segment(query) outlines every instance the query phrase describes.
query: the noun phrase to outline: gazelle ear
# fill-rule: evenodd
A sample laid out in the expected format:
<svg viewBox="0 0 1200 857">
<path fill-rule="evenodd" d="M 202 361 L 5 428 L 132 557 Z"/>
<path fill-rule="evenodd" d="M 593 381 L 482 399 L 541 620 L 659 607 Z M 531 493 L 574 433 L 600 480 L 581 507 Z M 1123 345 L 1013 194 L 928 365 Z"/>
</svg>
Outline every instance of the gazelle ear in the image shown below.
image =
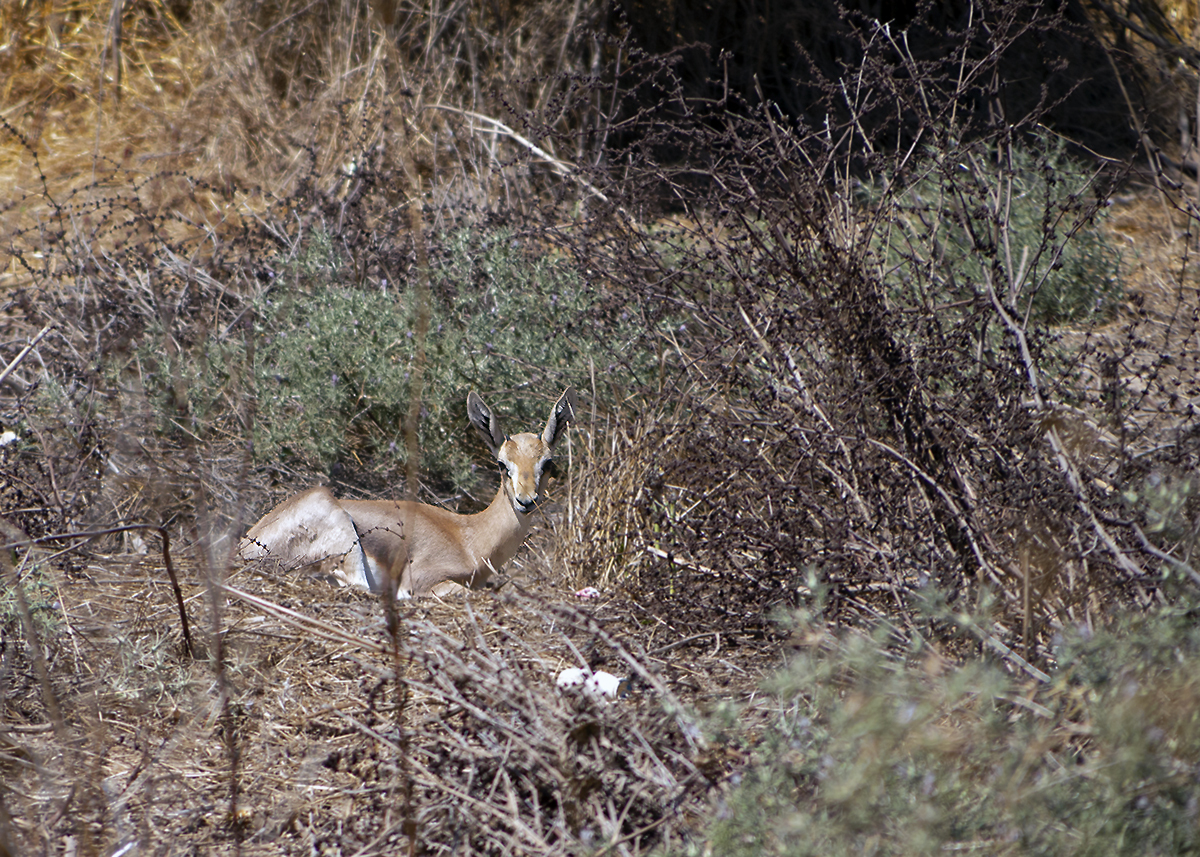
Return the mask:
<svg viewBox="0 0 1200 857">
<path fill-rule="evenodd" d="M 552 409 L 541 440 L 553 448 L 562 435 L 567 424 L 574 421 L 577 402 L 577 396 L 574 388 L 567 388 Z"/>
<path fill-rule="evenodd" d="M 475 391 L 470 391 L 467 400 L 467 411 L 469 420 L 484 440 L 492 454 L 496 455 L 505 439 L 498 420 L 491 410 Z"/>
</svg>

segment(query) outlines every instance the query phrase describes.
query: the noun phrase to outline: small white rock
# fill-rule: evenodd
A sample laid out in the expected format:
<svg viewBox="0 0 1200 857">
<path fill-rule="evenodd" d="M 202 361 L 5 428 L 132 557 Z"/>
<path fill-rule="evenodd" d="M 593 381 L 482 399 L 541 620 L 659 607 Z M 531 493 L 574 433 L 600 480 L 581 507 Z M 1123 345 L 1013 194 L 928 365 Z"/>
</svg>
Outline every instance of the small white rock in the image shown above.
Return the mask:
<svg viewBox="0 0 1200 857">
<path fill-rule="evenodd" d="M 596 588 L 592 586 L 587 586 L 575 593 L 575 597 L 582 599 L 593 599 L 601 597 L 601 592 Z"/>
<path fill-rule="evenodd" d="M 0 434 L 0 446 L 6 446 L 19 440 L 19 435 L 9 429 Z"/>
<path fill-rule="evenodd" d="M 626 680 L 602 671 L 596 671 L 585 685 L 585 690 L 602 695 L 609 698 L 616 698 L 622 693 Z"/>
<path fill-rule="evenodd" d="M 585 670 L 578 668 L 566 668 L 560 672 L 557 678 L 557 686 L 561 689 L 568 690 L 583 686 L 588 676 Z"/>
<path fill-rule="evenodd" d="M 626 680 L 603 671 L 591 671 L 579 668 L 568 668 L 561 671 L 557 678 L 557 685 L 561 690 L 574 691 L 581 688 L 588 695 L 598 698 L 605 698 L 614 699 L 621 695 L 628 685 Z"/>
</svg>

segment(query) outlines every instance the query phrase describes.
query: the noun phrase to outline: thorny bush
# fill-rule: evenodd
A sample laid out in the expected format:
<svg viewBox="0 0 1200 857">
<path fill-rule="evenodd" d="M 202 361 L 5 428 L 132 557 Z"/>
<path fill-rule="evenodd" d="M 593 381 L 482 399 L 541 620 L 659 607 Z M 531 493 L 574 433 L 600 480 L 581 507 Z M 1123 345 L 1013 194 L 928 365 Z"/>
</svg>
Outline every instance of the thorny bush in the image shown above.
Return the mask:
<svg viewBox="0 0 1200 857">
<path fill-rule="evenodd" d="M 670 318 L 661 347 L 672 368 L 661 376 L 655 399 L 622 433 L 626 462 L 593 478 L 581 493 L 597 497 L 574 556 L 600 566 L 680 621 L 737 634 L 771 634 L 771 611 L 804 603 L 810 568 L 831 588 L 831 610 L 843 619 L 910 611 L 913 596 L 930 581 L 967 603 L 987 588 L 1003 595 L 996 628 L 1025 657 L 1036 660 L 1052 632 L 1118 603 L 1144 603 L 1159 591 L 1160 570 L 1200 580 L 1184 561 L 1194 535 L 1149 541 L 1155 511 L 1123 498 L 1119 487 L 1157 473 L 1173 481 L 1196 465 L 1195 376 L 1171 364 L 1197 341 L 1195 315 L 1177 305 L 1165 335 L 1135 311 L 1112 323 L 1120 292 L 1117 251 L 1099 227 L 1115 185 L 1128 176 L 1119 166 L 1081 167 L 1041 125 L 1054 103 L 1012 116 L 999 88 L 1009 51 L 1058 20 L 1043 7 L 981 6 L 945 52 L 915 55 L 901 34 L 881 24 L 863 25 L 862 64 L 819 82 L 821 97 L 802 117 L 784 115 L 772 105 L 665 97 L 652 116 L 630 105 L 622 132 L 622 180 L 603 187 L 623 220 L 620 233 L 574 235 L 580 258 L 608 257 L 609 288 L 628 296 L 649 321 Z M 670 68 L 658 68 L 655 92 L 682 92 Z M 1045 92 L 1070 92 L 1067 67 L 1048 78 Z M 1188 492 L 1177 500 L 1195 521 L 1195 498 Z M 1167 340 L 1177 357 L 1146 353 Z M 1180 289 L 1194 275 L 1178 270 Z M 611 511 L 632 496 L 634 508 Z"/>
</svg>

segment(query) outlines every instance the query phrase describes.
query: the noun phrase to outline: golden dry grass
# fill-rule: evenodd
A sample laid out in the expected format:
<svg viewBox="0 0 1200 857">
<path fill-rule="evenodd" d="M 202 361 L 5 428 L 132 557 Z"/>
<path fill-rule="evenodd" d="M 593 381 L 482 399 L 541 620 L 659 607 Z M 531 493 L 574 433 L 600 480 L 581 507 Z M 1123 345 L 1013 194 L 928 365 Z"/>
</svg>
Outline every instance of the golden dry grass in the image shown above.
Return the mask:
<svg viewBox="0 0 1200 857">
<path fill-rule="evenodd" d="M 396 205 L 430 191 L 470 209 L 502 199 L 511 204 L 525 194 L 511 156 L 525 150 L 462 111 L 504 117 L 507 110 L 542 107 L 562 91 L 562 74 L 575 71 L 574 28 L 587 24 L 596 11 L 547 2 L 499 4 L 487 12 L 462 6 L 451 10 L 400 10 L 393 4 L 316 6 L 300 3 L 175 6 L 151 1 L 126 5 L 120 28 L 111 21 L 111 3 L 5 4 L 0 10 L 0 115 L 9 126 L 0 136 L 0 200 L 0 235 L 25 234 L 51 216 L 45 193 L 77 216 L 71 227 L 86 240 L 92 237 L 82 219 L 92 207 L 105 208 L 114 193 L 133 194 L 151 215 L 167 211 L 195 231 L 231 232 L 304 181 L 349 193 L 355 161 L 366 153 L 394 164 L 407 179 L 393 191 Z M 27 281 L 11 257 L 1 273 L 0 288 L 12 288 Z M 187 176 L 187 189 L 175 187 L 179 175 Z"/>
</svg>

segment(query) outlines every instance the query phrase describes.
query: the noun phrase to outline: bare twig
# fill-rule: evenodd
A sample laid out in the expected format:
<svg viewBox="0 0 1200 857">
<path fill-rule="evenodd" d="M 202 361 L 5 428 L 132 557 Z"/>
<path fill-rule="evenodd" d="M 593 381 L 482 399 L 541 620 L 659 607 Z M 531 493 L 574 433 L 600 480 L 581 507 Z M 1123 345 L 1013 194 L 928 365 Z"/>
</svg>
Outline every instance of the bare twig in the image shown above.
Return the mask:
<svg viewBox="0 0 1200 857">
<path fill-rule="evenodd" d="M 349 633 L 338 627 L 322 620 L 310 617 L 239 588 L 225 584 L 220 587 L 228 593 L 261 609 L 300 631 L 340 644 L 346 644 L 372 652 L 382 657 L 390 655 L 391 647 Z"/>
<path fill-rule="evenodd" d="M 1177 559 L 1155 547 L 1149 540 L 1141 528 L 1135 524 L 1131 527 L 1138 537 L 1143 549 L 1148 553 L 1182 571 L 1196 584 L 1200 584 L 1200 574 L 1188 563 Z"/>
<path fill-rule="evenodd" d="M 29 342 L 6 367 L 0 374 L 0 384 L 2 384 L 24 359 L 49 332 L 56 326 L 52 323 L 46 325 L 41 331 L 32 338 Z"/>
<path fill-rule="evenodd" d="M 18 572 L 13 564 L 10 552 L 12 548 L 19 545 L 23 534 L 12 523 L 0 518 L 0 529 L 11 541 L 6 546 L 0 546 L 0 565 L 3 569 L 6 585 L 15 595 L 19 615 L 37 675 L 47 716 L 59 740 L 66 746 L 69 737 L 58 698 L 53 686 L 40 640 Z"/>
<path fill-rule="evenodd" d="M 441 110 L 464 116 L 486 124 L 495 132 L 508 137 L 547 163 L 557 174 L 575 181 L 586 190 L 604 202 L 610 202 L 604 193 L 582 177 L 578 169 L 541 148 L 514 130 L 503 122 L 479 113 L 441 104 L 426 105 L 427 109 Z"/>
</svg>

